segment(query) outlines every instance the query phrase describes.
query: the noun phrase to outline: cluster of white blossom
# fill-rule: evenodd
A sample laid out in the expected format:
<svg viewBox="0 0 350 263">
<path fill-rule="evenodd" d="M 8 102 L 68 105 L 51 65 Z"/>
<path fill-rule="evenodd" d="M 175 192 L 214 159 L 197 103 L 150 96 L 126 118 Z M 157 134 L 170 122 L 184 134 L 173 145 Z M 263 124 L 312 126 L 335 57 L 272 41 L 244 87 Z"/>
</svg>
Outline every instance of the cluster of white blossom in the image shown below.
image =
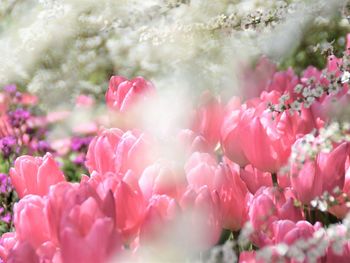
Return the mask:
<svg viewBox="0 0 350 263">
<path fill-rule="evenodd" d="M 299 239 L 291 245 L 284 243 L 279 243 L 274 245 L 266 246 L 256 251 L 256 258 L 262 260 L 267 263 L 272 262 L 286 262 L 286 260 L 293 260 L 296 262 L 318 262 L 317 260 L 325 256 L 328 250 L 332 249 L 335 254 L 342 254 L 344 247 L 348 245 L 350 236 L 350 213 L 343 219 L 342 223 L 332 224 L 327 227 L 321 227 L 316 231 L 314 233 L 312 237 L 308 239 Z M 206 260 L 201 260 L 198 262 L 220 262 L 224 263 L 231 262 L 237 262 L 237 257 L 234 248 L 236 244 L 230 239 L 226 243 L 221 246 L 216 247 L 211 250 L 210 254 Z M 240 232 L 238 243 L 239 247 L 246 247 L 249 243 L 251 245 L 250 236 L 253 232 L 252 226 L 250 224 L 246 224 Z M 236 251 L 238 254 L 240 251 Z M 217 261 L 213 261 L 214 258 Z"/>
<path fill-rule="evenodd" d="M 27 86 L 29 90 L 45 97 L 46 104 L 51 106 L 57 102 L 68 101 L 84 89 L 101 95 L 101 90 L 105 89 L 109 76 L 113 74 L 118 74 L 130 77 L 141 75 L 154 81 L 160 88 L 171 86 L 172 79 L 186 79 L 181 84 L 186 83 L 187 89 L 192 90 L 210 89 L 227 90 L 231 93 L 239 90 L 237 73 L 239 65 L 263 52 L 273 55 L 278 51 L 289 50 L 297 37 L 290 38 L 288 31 L 300 32 L 310 23 L 310 19 L 322 13 L 326 19 L 331 10 L 341 7 L 345 1 L 331 1 L 317 0 L 310 4 L 297 0 L 290 1 L 232 0 L 209 1 L 189 0 L 153 0 L 149 1 L 133 0 L 124 0 L 116 2 L 112 0 L 93 1 L 73 0 L 6 0 L 0 2 L 0 16 L 5 18 L 0 23 L 0 47 L 2 51 L 0 70 L 0 85 L 15 82 Z M 276 47 L 278 41 L 281 45 Z"/>
</svg>

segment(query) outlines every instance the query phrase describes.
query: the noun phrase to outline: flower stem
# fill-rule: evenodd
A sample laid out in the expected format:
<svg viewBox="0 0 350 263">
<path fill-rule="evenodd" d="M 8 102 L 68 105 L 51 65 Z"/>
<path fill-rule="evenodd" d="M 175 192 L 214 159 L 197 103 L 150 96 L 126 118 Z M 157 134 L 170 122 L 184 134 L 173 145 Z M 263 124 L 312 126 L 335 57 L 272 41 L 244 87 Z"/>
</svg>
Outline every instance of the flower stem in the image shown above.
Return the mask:
<svg viewBox="0 0 350 263">
<path fill-rule="evenodd" d="M 272 180 L 273 184 L 273 186 L 278 187 L 278 185 L 277 174 L 275 173 L 271 173 Z"/>
</svg>

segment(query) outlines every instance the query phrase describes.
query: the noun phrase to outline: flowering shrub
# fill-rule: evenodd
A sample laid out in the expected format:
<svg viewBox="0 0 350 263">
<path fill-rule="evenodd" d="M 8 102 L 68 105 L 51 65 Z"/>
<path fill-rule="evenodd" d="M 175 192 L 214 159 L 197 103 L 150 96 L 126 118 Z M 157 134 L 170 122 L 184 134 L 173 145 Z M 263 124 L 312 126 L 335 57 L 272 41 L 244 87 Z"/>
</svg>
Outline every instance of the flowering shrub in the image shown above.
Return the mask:
<svg viewBox="0 0 350 263">
<path fill-rule="evenodd" d="M 345 217 L 349 210 L 349 134 L 350 124 L 343 122 L 327 136 L 327 131 L 339 117 L 332 109 L 332 100 L 348 103 L 349 53 L 348 48 L 341 59 L 331 55 L 324 70 L 308 67 L 299 78 L 292 70 L 278 71 L 271 65 L 267 78 L 256 82 L 259 95 L 247 94 L 242 98 L 204 93 L 188 117 L 189 121 L 163 136 L 156 136 L 149 127 L 142 125 L 143 114 L 162 98 L 151 82 L 139 77 L 131 80 L 114 75 L 106 92 L 106 102 L 113 127 L 100 129 L 95 137 L 72 137 L 70 150 L 76 153 L 73 162 L 77 165 L 86 165 L 87 170 L 75 183 L 63 175 L 68 173 L 54 159 L 59 155 L 47 153 L 42 157 L 33 157 L 44 152 L 35 138 L 24 132 L 33 115 L 23 107 L 7 111 L 7 103 L 3 107 L 4 136 L 1 141 L 3 159 L 17 157 L 9 172 L 10 180 L 20 200 L 14 205 L 14 226 L 11 232 L 3 234 L 0 241 L 0 257 L 7 262 L 106 262 L 110 260 L 145 262 L 153 260 L 204 261 L 277 262 L 281 260 L 288 262 L 345 262 L 349 260 L 350 231 L 349 218 Z M 20 106 L 24 96 L 14 96 L 13 87 L 8 87 L 3 99 L 20 100 Z M 1 194 L 12 193 L 7 176 L 3 175 Z M 9 221 L 8 214 L 3 214 L 3 222 Z M 90 104 L 86 98 L 80 98 L 81 103 Z M 169 147 L 176 149 L 169 155 Z M 262 63 L 271 63 L 264 58 Z M 133 119 L 126 122 L 122 118 Z M 30 144 L 36 142 L 36 148 Z"/>
</svg>

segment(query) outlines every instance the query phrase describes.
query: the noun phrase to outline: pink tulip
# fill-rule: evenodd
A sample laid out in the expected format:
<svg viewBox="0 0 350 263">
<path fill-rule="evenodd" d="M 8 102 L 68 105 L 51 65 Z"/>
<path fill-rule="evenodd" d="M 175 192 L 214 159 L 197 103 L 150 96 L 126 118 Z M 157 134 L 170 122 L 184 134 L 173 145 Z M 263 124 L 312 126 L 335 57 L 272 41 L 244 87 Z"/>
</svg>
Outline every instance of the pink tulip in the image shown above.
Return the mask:
<svg viewBox="0 0 350 263">
<path fill-rule="evenodd" d="M 243 105 L 239 108 L 227 113 L 224 119 L 221 136 L 221 140 L 225 155 L 233 161 L 237 163 L 242 167 L 250 163 L 255 167 L 263 172 L 277 173 L 280 168 L 286 164 L 289 157 L 292 145 L 299 136 L 311 131 L 315 127 L 310 110 L 303 109 L 301 115 L 292 115 L 287 111 L 280 113 L 271 113 L 267 106 L 268 102 L 277 104 L 281 94 L 275 90 L 271 92 L 263 92 L 259 100 L 255 100 Z"/>
<path fill-rule="evenodd" d="M 121 178 L 129 169 L 133 171 L 136 176 L 140 176 L 144 168 L 146 167 L 154 161 L 156 157 L 156 150 L 152 139 L 147 135 L 138 131 L 128 131 L 124 133 L 118 129 L 106 129 L 99 135 L 94 138 L 90 144 L 89 147 L 86 158 L 87 158 L 86 165 L 91 173 L 95 171 L 102 175 L 108 172 L 112 172 L 116 174 Z"/>
<path fill-rule="evenodd" d="M 299 83 L 299 79 L 298 77 L 291 68 L 290 68 L 285 71 L 283 71 L 275 72 L 272 77 L 266 89 L 266 91 L 278 91 L 282 94 L 285 92 L 289 92 L 289 93 L 292 97 L 294 94 L 294 90 L 295 86 Z"/>
<path fill-rule="evenodd" d="M 322 195 L 326 191 L 331 194 L 335 188 L 343 189 L 345 177 L 345 164 L 348 154 L 348 143 L 342 143 L 335 148 L 329 153 L 319 153 L 314 161 L 307 161 L 300 169 L 298 164 L 293 164 L 291 170 L 291 184 L 294 190 L 296 191 L 298 199 L 305 204 L 307 204 L 316 197 Z"/>
<path fill-rule="evenodd" d="M 154 141 L 152 137 L 145 133 L 142 133 L 136 130 L 132 131 L 128 131 L 124 133 L 117 147 L 115 154 L 115 171 L 121 173 L 126 173 L 130 169 L 133 171 L 136 177 L 139 177 L 145 168 L 149 165 L 155 161 L 158 155 L 157 150 L 157 146 Z"/>
<path fill-rule="evenodd" d="M 44 210 L 47 201 L 40 196 L 32 195 L 28 195 L 23 198 L 15 205 L 14 210 L 14 223 L 16 230 L 16 235 L 18 240 L 27 242 L 35 249 L 45 242 L 51 240 L 51 235 L 48 220 Z"/>
<path fill-rule="evenodd" d="M 264 116 L 257 116 L 246 120 L 250 122 L 246 127 L 246 136 L 242 137 L 242 144 L 246 145 L 243 150 L 245 155 L 251 164 L 263 172 L 268 172 L 275 173 L 287 162 L 290 152 L 290 147 L 292 143 L 293 139 L 291 136 L 285 133 L 280 133 L 277 127 L 278 120 L 272 121 L 270 113 Z M 282 113 L 281 120 L 288 122 L 287 113 Z M 290 127 L 286 126 L 286 132 L 291 132 Z M 271 135 L 267 134 L 268 130 L 271 130 Z"/>
<path fill-rule="evenodd" d="M 14 232 L 7 232 L 2 235 L 0 239 L 0 259 L 6 262 L 8 255 L 10 251 L 15 245 L 17 242 L 16 233 Z"/>
<path fill-rule="evenodd" d="M 199 190 L 201 187 L 206 186 L 211 190 L 213 190 L 213 186 L 215 173 L 217 168 L 217 163 L 213 156 L 207 153 L 203 153 L 195 152 L 190 157 L 186 163 L 185 166 L 186 177 L 189 185 L 195 189 L 195 190 Z"/>
<path fill-rule="evenodd" d="M 131 242 L 138 234 L 142 223 L 144 219 L 145 209 L 146 204 L 143 196 L 138 186 L 137 181 L 131 178 L 126 178 L 118 184 L 114 192 L 115 207 L 116 215 L 116 229 L 122 234 L 123 242 L 127 244 Z"/>
<path fill-rule="evenodd" d="M 246 186 L 235 169 L 226 164 L 220 164 L 215 175 L 214 189 L 216 189 L 219 195 L 221 206 L 221 211 L 223 223 L 223 227 L 230 230 L 235 231 L 239 230 L 243 225 L 246 221 L 248 216 L 248 204 L 251 197 L 248 191 Z"/>
<path fill-rule="evenodd" d="M 28 242 L 24 241 L 25 242 L 20 242 L 15 245 L 10 252 L 5 262 L 12 263 L 25 263 L 30 262 L 39 263 L 40 261 L 39 257 L 38 256 L 33 248 Z"/>
<path fill-rule="evenodd" d="M 14 166 L 10 171 L 10 176 L 13 184 L 20 198 L 26 196 L 24 195 L 33 194 L 43 196 L 47 194 L 49 190 L 50 186 L 54 185 L 65 180 L 63 173 L 60 170 L 57 164 L 51 155 L 52 154 L 47 153 L 43 158 L 39 157 L 26 156 L 26 155 L 20 157 L 16 159 Z"/>
<path fill-rule="evenodd" d="M 328 210 L 328 211 L 334 215 L 338 218 L 343 219 L 347 214 L 350 210 L 350 209 L 347 204 L 347 202 L 350 196 L 350 167 L 348 167 L 345 174 L 345 178 L 344 185 L 340 192 L 333 195 L 336 199 L 336 203 L 335 204 L 331 204 Z"/>
<path fill-rule="evenodd" d="M 263 232 L 267 231 L 270 226 L 274 221 L 278 220 L 278 212 L 276 207 L 271 198 L 265 195 L 259 195 L 254 197 L 252 201 L 251 206 L 249 210 L 249 214 L 250 220 L 253 226 L 256 231 L 263 231 Z M 260 240 L 262 241 L 254 241 L 259 245 L 265 243 L 264 240 Z"/>
<path fill-rule="evenodd" d="M 137 77 L 131 80 L 128 80 L 123 77 L 119 76 L 112 76 L 110 80 L 108 89 L 105 96 L 108 107 L 114 110 L 121 112 L 125 112 L 137 103 L 145 99 L 155 92 L 155 89 L 152 83 L 148 81 L 141 77 Z"/>
<path fill-rule="evenodd" d="M 98 204 L 94 199 L 90 197 L 80 204 L 73 207 L 65 219 L 65 223 L 61 226 L 60 233 L 60 244 L 62 256 L 62 260 L 65 262 L 105 262 L 114 250 L 114 247 L 117 242 L 117 234 L 114 229 L 114 223 L 112 218 L 105 216 Z"/>
<path fill-rule="evenodd" d="M 240 176 L 241 178 L 247 186 L 247 187 L 252 194 L 255 194 L 258 189 L 262 186 L 272 186 L 273 184 L 271 174 L 267 172 L 262 172 L 255 168 L 251 165 L 247 165 L 244 169 L 242 167 L 240 170 Z"/>
<path fill-rule="evenodd" d="M 243 120 L 244 111 L 246 110 L 246 105 L 242 105 L 240 108 L 236 106 L 233 110 L 226 113 L 223 122 L 221 132 L 221 143 L 224 152 L 227 157 L 231 160 L 243 167 L 249 163 L 249 162 L 243 150 L 243 146 L 241 142 L 241 139 L 244 135 L 246 123 Z"/>
<path fill-rule="evenodd" d="M 223 107 L 217 98 L 215 98 L 209 91 L 205 91 L 202 95 L 200 99 L 200 107 L 196 110 L 194 118 L 191 129 L 204 137 L 208 141 L 210 146 L 214 149 L 218 143 L 220 138 L 220 129 L 223 117 Z"/>
<path fill-rule="evenodd" d="M 201 234 L 204 230 L 206 235 L 203 235 L 202 245 L 204 250 L 215 244 L 219 239 L 222 227 L 222 223 L 220 211 L 220 202 L 218 193 L 215 191 L 210 192 L 207 186 L 204 186 L 197 191 L 190 188 L 186 191 L 180 201 L 180 205 L 184 213 L 188 213 L 189 224 L 191 225 L 191 229 L 193 229 L 194 233 Z"/>
<path fill-rule="evenodd" d="M 115 227 L 118 232 L 121 233 L 123 243 L 130 244 L 138 234 L 143 221 L 146 207 L 146 201 L 139 186 L 137 179 L 131 170 L 129 170 L 122 179 L 118 178 L 114 173 L 108 173 L 102 176 L 94 172 L 88 182 L 88 183 L 96 192 L 101 199 L 107 199 L 111 194 L 113 197 L 113 203 L 114 209 L 109 208 L 109 212 L 115 211 Z"/>
<path fill-rule="evenodd" d="M 156 186 L 158 182 L 152 181 L 156 178 L 148 178 L 145 176 L 149 175 L 153 176 L 157 174 L 152 174 L 152 166 L 148 172 L 146 168 L 141 181 L 141 189 L 139 186 L 138 180 L 130 170 L 126 173 L 122 179 L 119 178 L 112 173 L 108 173 L 102 176 L 94 172 L 88 182 L 96 191 L 101 199 L 103 199 L 107 197 L 110 192 L 113 195 L 115 216 L 116 229 L 122 236 L 123 243 L 130 245 L 138 235 L 141 227 L 143 224 L 148 202 L 152 202 L 154 195 L 158 196 L 157 194 L 151 191 L 158 191 L 160 192 L 169 190 L 171 192 L 170 188 L 160 185 Z M 143 192 L 145 193 L 145 197 L 143 196 Z"/>
<path fill-rule="evenodd" d="M 202 153 L 194 152 L 185 165 L 185 170 L 188 183 L 190 187 L 197 191 L 206 186 L 211 191 L 216 191 L 219 197 L 221 208 L 221 214 L 223 221 L 223 227 L 235 231 L 241 229 L 247 218 L 247 202 L 250 197 L 246 186 L 239 176 L 238 169 L 232 164 L 230 165 L 221 163 L 219 166 L 215 159 L 210 155 L 206 153 Z"/>
<path fill-rule="evenodd" d="M 282 191 L 275 187 L 261 187 L 255 194 L 250 204 L 249 211 L 249 217 L 253 227 L 255 231 L 252 237 L 254 242 L 259 246 L 271 244 L 272 240 L 270 231 L 273 223 L 279 220 L 290 220 L 295 222 L 303 219 L 303 215 L 301 209 L 297 207 L 295 207 L 294 203 L 295 199 L 289 191 L 288 189 Z"/>
<path fill-rule="evenodd" d="M 256 254 L 256 251 L 252 250 L 254 251 L 244 251 L 240 253 L 239 258 L 239 263 L 264 263 L 264 260 L 260 259 L 259 260 Z"/>
<path fill-rule="evenodd" d="M 116 218 L 113 194 L 106 195 L 105 199 L 101 199 L 92 187 L 87 183 L 75 184 L 65 183 L 61 183 L 51 188 L 48 196 L 49 200 L 45 210 L 46 211 L 52 236 L 51 240 L 60 248 L 62 261 L 65 262 L 105 262 L 120 246 L 120 237 L 115 228 L 115 222 Z"/>
<path fill-rule="evenodd" d="M 273 235 L 273 243 L 276 244 L 281 243 L 285 243 L 291 246 L 295 242 L 301 240 L 306 240 L 313 237 L 314 232 L 320 229 L 321 225 L 319 222 L 314 225 L 312 225 L 307 221 L 302 220 L 295 223 L 295 222 L 288 220 L 280 220 L 273 223 L 272 227 Z"/>
<path fill-rule="evenodd" d="M 174 165 L 164 161 L 159 161 L 154 164 L 146 168 L 143 172 L 139 180 L 139 184 L 145 199 L 150 199 L 154 194 L 161 195 L 165 194 L 171 197 L 176 198 L 180 196 L 182 192 L 185 187 L 185 180 L 183 172 L 176 171 Z"/>
<path fill-rule="evenodd" d="M 97 136 L 93 139 L 89 145 L 89 148 L 86 157 L 86 165 L 90 173 L 94 171 L 99 173 L 104 174 L 108 172 L 115 172 L 115 158 L 117 147 L 120 141 L 123 134 L 121 130 L 113 128 L 114 129 L 108 129 L 104 130 Z"/>
<path fill-rule="evenodd" d="M 175 221 L 179 215 L 180 211 L 180 207 L 174 199 L 166 195 L 153 195 L 148 204 L 145 214 L 145 218 L 141 228 L 140 239 L 141 239 L 141 243 L 149 241 L 153 241 L 158 238 L 162 238 L 162 235 Z"/>
<path fill-rule="evenodd" d="M 245 135 L 241 138 L 241 142 L 244 146 L 243 151 L 250 163 L 255 167 L 264 172 L 276 173 L 280 168 L 286 164 L 290 154 L 292 145 L 299 136 L 311 131 L 313 127 L 311 114 L 302 114 L 298 117 L 295 113 L 292 117 L 287 111 L 278 114 L 273 117 L 273 114 L 266 110 L 260 113 L 258 108 L 252 112 L 248 112 L 243 119 L 246 124 L 242 126 L 246 129 Z"/>
<path fill-rule="evenodd" d="M 187 129 L 183 129 L 182 131 L 181 129 L 177 136 L 177 143 L 181 143 L 180 144 L 182 148 L 180 149 L 183 150 L 184 154 L 189 155 L 194 152 L 204 152 L 211 153 L 213 152 L 213 148 L 209 145 L 208 141 L 201 135 L 196 134 L 194 131 Z"/>
<path fill-rule="evenodd" d="M 341 239 L 345 239 L 342 246 L 340 251 L 333 249 L 333 242 L 331 242 L 328 248 L 325 262 L 329 263 L 336 262 L 342 263 L 346 263 L 349 261 L 350 255 L 350 241 L 349 243 L 347 236 L 346 238 L 347 231 L 346 227 L 343 225 L 338 225 L 336 229 L 336 233 L 340 240 Z"/>
</svg>

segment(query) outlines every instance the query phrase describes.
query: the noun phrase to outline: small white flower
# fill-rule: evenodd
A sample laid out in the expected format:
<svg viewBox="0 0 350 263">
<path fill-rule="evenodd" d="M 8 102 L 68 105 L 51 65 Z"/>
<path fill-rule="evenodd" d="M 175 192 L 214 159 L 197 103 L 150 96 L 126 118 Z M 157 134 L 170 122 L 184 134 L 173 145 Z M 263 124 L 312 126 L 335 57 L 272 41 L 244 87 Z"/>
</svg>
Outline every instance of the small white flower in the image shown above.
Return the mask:
<svg viewBox="0 0 350 263">
<path fill-rule="evenodd" d="M 278 244 L 276 247 L 276 251 L 277 249 L 278 254 L 283 256 L 287 253 L 288 249 L 288 245 L 283 243 Z"/>
<path fill-rule="evenodd" d="M 311 95 L 311 89 L 308 87 L 307 87 L 303 89 L 302 94 L 304 97 L 307 97 Z"/>
<path fill-rule="evenodd" d="M 298 101 L 293 101 L 295 102 L 291 103 L 291 109 L 294 111 L 300 111 L 301 109 L 301 103 Z"/>
<path fill-rule="evenodd" d="M 303 89 L 303 85 L 299 84 L 294 87 L 294 92 L 296 93 L 300 93 Z"/>
<path fill-rule="evenodd" d="M 350 72 L 346 71 L 345 71 L 342 76 L 341 79 L 341 83 L 343 84 L 349 82 L 350 78 Z"/>
<path fill-rule="evenodd" d="M 323 95 L 324 91 L 322 87 L 321 86 L 317 86 L 316 88 L 312 90 L 312 92 L 313 96 L 317 97 L 321 97 Z"/>
</svg>

